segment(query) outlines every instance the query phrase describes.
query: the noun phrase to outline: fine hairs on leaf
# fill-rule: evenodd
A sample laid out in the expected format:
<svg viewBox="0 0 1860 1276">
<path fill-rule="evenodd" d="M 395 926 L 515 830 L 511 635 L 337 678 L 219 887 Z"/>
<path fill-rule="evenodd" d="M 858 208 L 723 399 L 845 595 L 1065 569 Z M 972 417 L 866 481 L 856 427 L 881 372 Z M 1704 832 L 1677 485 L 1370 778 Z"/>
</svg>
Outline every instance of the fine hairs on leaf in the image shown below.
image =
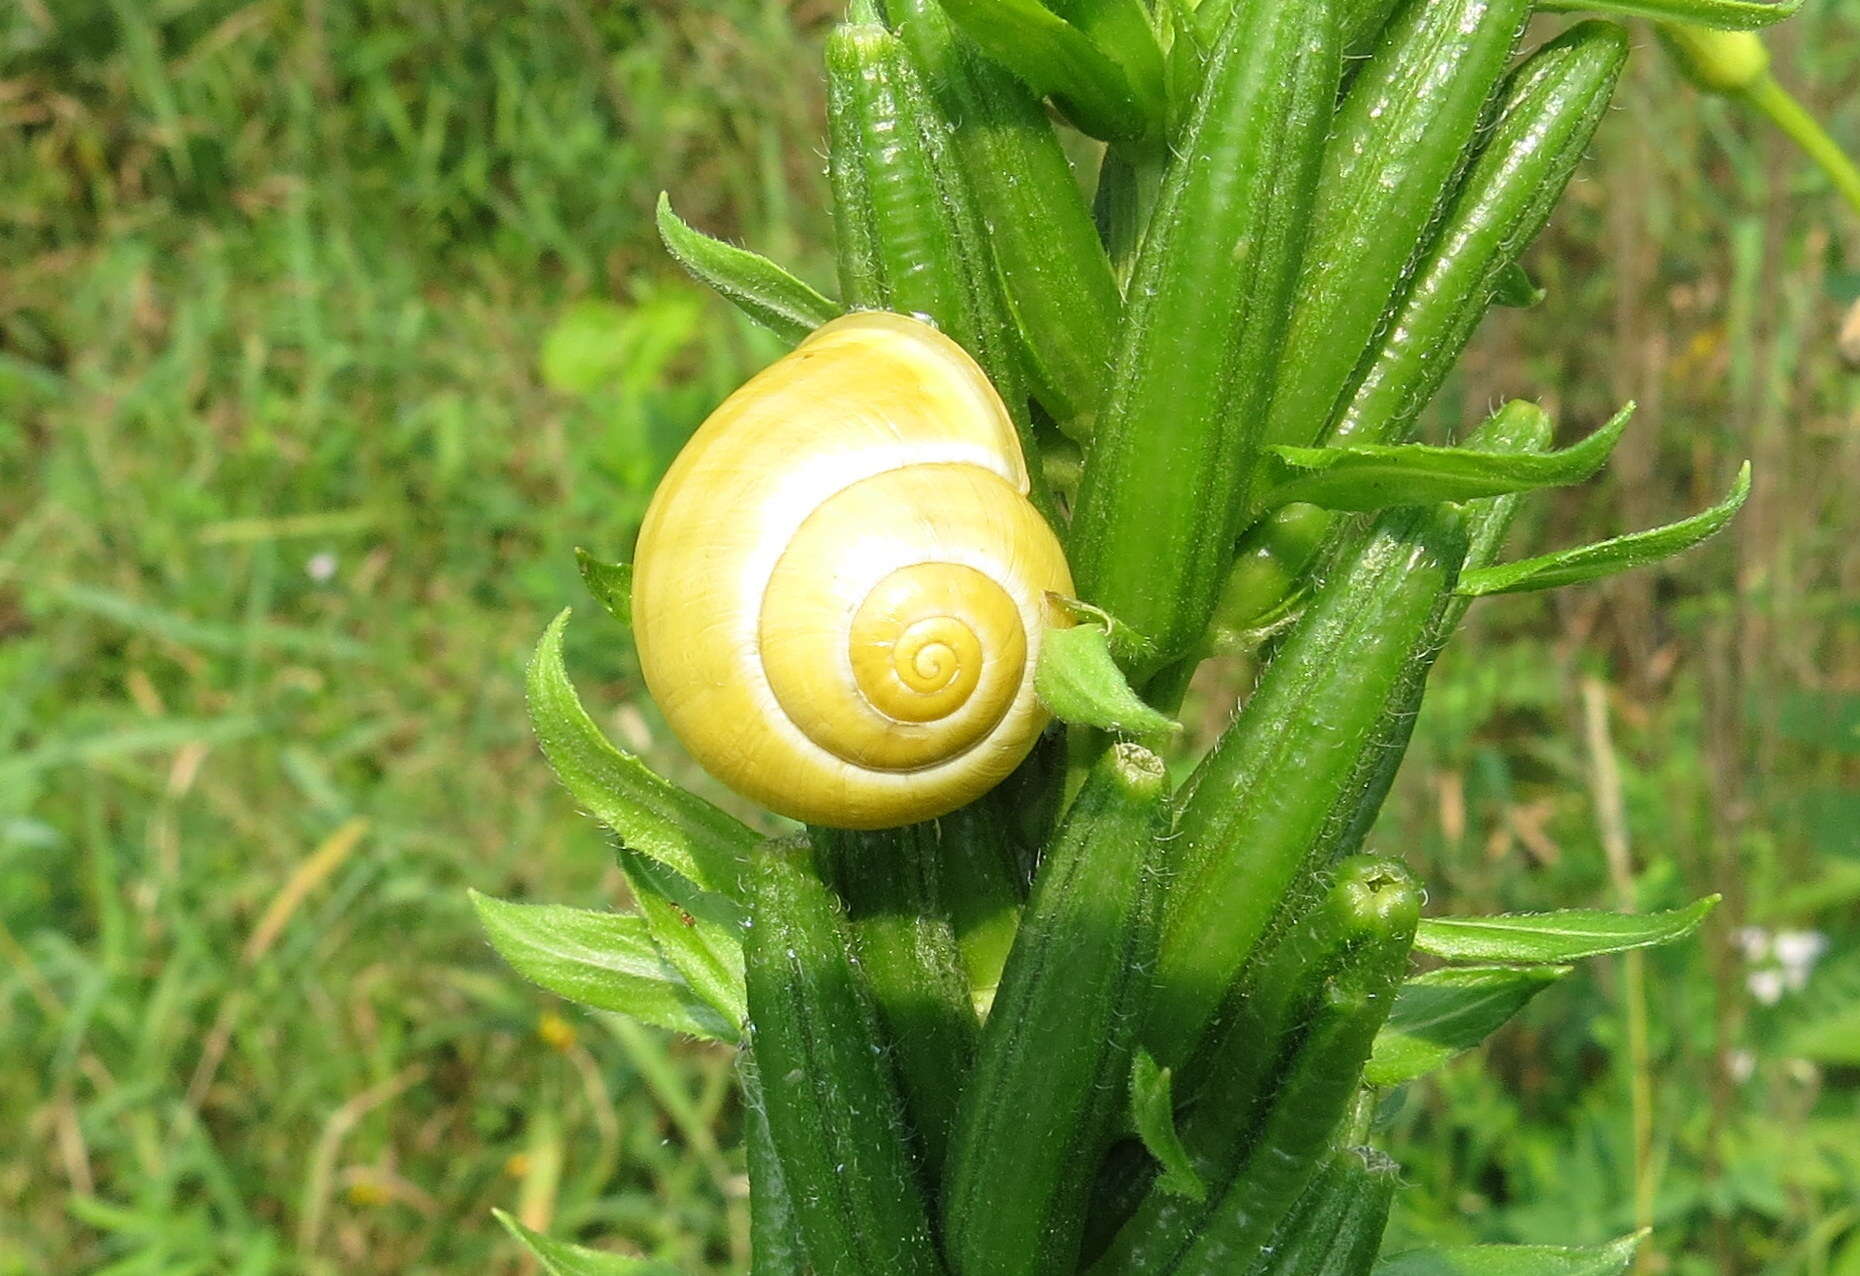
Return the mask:
<svg viewBox="0 0 1860 1276">
<path fill-rule="evenodd" d="M 1417 950 L 1453 962 L 1494 962 L 1510 964 L 1559 963 L 1675 942 L 1693 934 L 1722 897 L 1714 893 L 1682 909 L 1640 915 L 1584 910 L 1564 910 L 1546 913 L 1422 919 L 1414 942 Z"/>
<path fill-rule="evenodd" d="M 1274 446 L 1269 450 L 1282 462 L 1285 473 L 1266 500 L 1272 506 L 1301 502 L 1341 511 L 1368 511 L 1394 506 L 1473 500 L 1580 482 L 1596 474 L 1616 446 L 1635 408 L 1631 402 L 1588 438 L 1555 452 L 1488 451 L 1417 444 L 1314 447 Z"/>
<path fill-rule="evenodd" d="M 1466 597 L 1549 589 L 1601 578 L 1666 559 L 1697 545 L 1723 529 L 1747 500 L 1750 488 L 1750 465 L 1745 461 L 1724 501 L 1680 522 L 1573 549 L 1469 571 L 1462 575 L 1456 591 Z"/>
<path fill-rule="evenodd" d="M 797 343 L 817 327 L 842 313 L 842 307 L 764 257 L 700 233 L 681 220 L 671 208 L 668 195 L 661 191 L 657 207 L 657 219 L 661 237 L 668 251 L 687 271 L 738 306 L 747 316 L 789 341 Z"/>
<path fill-rule="evenodd" d="M 536 1259 L 547 1276 L 677 1276 L 677 1269 L 666 1263 L 612 1253 L 552 1239 L 523 1224 L 507 1212 L 494 1208 L 492 1213 L 516 1241 Z"/>
</svg>

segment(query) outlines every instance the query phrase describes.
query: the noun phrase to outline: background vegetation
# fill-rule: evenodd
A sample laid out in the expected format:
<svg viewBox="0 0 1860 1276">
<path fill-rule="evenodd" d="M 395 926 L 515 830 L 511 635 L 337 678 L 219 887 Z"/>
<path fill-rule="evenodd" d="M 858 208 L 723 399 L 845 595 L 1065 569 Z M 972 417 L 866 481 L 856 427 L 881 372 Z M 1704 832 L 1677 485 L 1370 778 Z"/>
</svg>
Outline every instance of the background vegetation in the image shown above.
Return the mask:
<svg viewBox="0 0 1860 1276">
<path fill-rule="evenodd" d="M 601 832 L 554 790 L 523 722 L 519 665 L 549 614 L 577 603 L 570 664 L 617 737 L 689 780 L 638 686 L 618 631 L 583 602 L 570 547 L 623 556 L 653 477 L 687 430 L 775 346 L 676 275 L 653 240 L 652 200 L 669 185 L 684 216 L 828 280 L 817 48 L 831 0 L 26 0 L 0 8 L 0 1064 L 0 1272 L 518 1271 L 491 1205 L 567 1237 L 664 1256 L 691 1273 L 742 1269 L 746 1227 L 729 1057 L 557 1006 L 497 964 L 475 929 L 463 889 L 593 904 L 620 891 Z M 1602 486 L 1563 495 L 1518 536 L 1546 545 L 1701 507 L 1748 454 L 1758 487 L 1734 534 L 1665 571 L 1544 600 L 1488 601 L 1439 670 L 1406 775 L 1374 841 L 1415 861 L 1441 910 L 1677 903 L 1716 888 L 1728 897 L 1700 940 L 1650 957 L 1642 986 L 1607 962 L 1547 993 L 1487 1049 L 1411 1096 L 1392 1133 L 1413 1181 L 1393 1226 L 1401 1237 L 1592 1242 L 1629 1229 L 1638 1192 L 1657 1216 L 1651 1271 L 1860 1273 L 1860 378 L 1837 359 L 1839 317 L 1860 293 L 1860 227 L 1772 134 L 1681 86 L 1647 36 L 1591 162 L 1529 264 L 1550 295 L 1538 309 L 1497 315 L 1434 414 L 1447 431 L 1506 396 L 1547 386 L 1572 432 L 1633 396 L 1643 413 Z M 1850 147 L 1860 146 L 1860 2 L 1813 0 L 1772 39 L 1781 72 Z M 1203 726 L 1218 726 L 1244 669 L 1202 689 Z"/>
</svg>

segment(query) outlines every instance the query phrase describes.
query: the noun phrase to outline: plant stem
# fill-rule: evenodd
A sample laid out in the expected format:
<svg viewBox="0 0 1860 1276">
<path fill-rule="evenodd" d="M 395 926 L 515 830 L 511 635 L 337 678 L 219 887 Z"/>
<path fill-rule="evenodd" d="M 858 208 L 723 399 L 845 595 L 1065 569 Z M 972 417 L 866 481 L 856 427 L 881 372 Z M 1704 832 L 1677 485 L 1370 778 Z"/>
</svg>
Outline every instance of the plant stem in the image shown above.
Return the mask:
<svg viewBox="0 0 1860 1276">
<path fill-rule="evenodd" d="M 1829 178 L 1838 192 L 1856 213 L 1860 215 L 1860 168 L 1801 102 L 1767 72 L 1757 78 L 1743 92 L 1744 99 L 1766 116 L 1806 154 Z"/>
<path fill-rule="evenodd" d="M 1584 678 L 1581 689 L 1585 732 L 1590 757 L 1592 798 L 1618 910 L 1635 912 L 1637 905 L 1618 763 L 1608 724 L 1606 690 L 1599 678 Z M 1638 1230 L 1652 1227 L 1655 1189 L 1652 1161 L 1652 1093 L 1646 998 L 1645 953 L 1634 951 L 1623 954 L 1623 1009 L 1626 1022 L 1630 1070 L 1629 1085 L 1633 1132 L 1635 1226 Z M 1636 1270 L 1646 1271 L 1650 1250 L 1644 1245 L 1636 1255 Z"/>
</svg>

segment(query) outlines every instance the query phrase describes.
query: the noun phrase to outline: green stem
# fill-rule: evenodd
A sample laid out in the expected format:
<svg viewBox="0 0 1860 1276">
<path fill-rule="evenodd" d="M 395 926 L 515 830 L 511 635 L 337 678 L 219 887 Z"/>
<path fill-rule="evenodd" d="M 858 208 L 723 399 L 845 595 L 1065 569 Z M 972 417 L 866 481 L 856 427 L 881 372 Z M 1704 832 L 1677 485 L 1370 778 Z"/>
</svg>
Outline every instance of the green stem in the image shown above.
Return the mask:
<svg viewBox="0 0 1860 1276">
<path fill-rule="evenodd" d="M 1806 154 L 1828 177 L 1851 208 L 1860 215 L 1860 168 L 1801 102 L 1767 72 L 1751 83 L 1742 94 L 1746 101 L 1766 116 Z"/>
</svg>

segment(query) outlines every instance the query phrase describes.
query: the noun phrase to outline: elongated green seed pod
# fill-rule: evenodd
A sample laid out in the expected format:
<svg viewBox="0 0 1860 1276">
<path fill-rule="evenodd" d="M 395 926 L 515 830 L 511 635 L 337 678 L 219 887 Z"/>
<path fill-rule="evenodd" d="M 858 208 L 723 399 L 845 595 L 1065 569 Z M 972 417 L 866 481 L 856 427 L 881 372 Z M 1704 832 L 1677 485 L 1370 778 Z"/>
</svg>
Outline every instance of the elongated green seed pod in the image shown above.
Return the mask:
<svg viewBox="0 0 1860 1276">
<path fill-rule="evenodd" d="M 845 901 L 853 944 L 885 1031 L 909 1127 L 913 1133 L 926 1192 L 933 1193 L 940 1180 L 961 1088 L 972 1062 L 979 1028 L 955 931 L 940 898 L 941 828 L 936 820 L 889 829 L 864 831 L 816 828 L 809 830 L 824 872 Z"/>
<path fill-rule="evenodd" d="M 1409 5 L 1398 13 L 1377 53 L 1356 73 L 1333 122 L 1313 206 L 1313 225 L 1290 319 L 1266 432 L 1268 444 L 1308 444 L 1323 435 L 1338 401 L 1388 309 L 1455 177 L 1459 173 L 1531 10 L 1529 0 L 1435 0 Z"/>
<path fill-rule="evenodd" d="M 1122 303 L 1107 257 L 1055 129 L 1038 99 L 1010 72 L 984 57 L 955 27 L 937 0 L 887 0 L 885 9 L 947 119 L 953 122 L 956 150 L 975 199 L 1036 394 L 1066 433 L 1081 438 L 1088 434 L 1100 404 Z"/>
<path fill-rule="evenodd" d="M 838 26 L 826 41 L 831 174 L 842 298 L 849 307 L 875 307 L 928 317 L 969 352 L 987 374 L 1014 418 L 1033 483 L 1030 498 L 1056 528 L 1062 527 L 1039 463 L 1011 321 L 1001 296 L 983 222 L 955 153 L 951 130 L 897 36 L 874 22 Z"/>
<path fill-rule="evenodd" d="M 769 1130 L 767 1110 L 752 1051 L 746 1049 L 739 1055 L 738 1068 L 743 1098 L 747 1171 L 751 1186 L 750 1209 L 751 1276 L 803 1276 L 807 1269 L 806 1253 Z"/>
<path fill-rule="evenodd" d="M 1411 282 L 1343 402 L 1329 437 L 1363 442 L 1394 442 L 1405 438 L 1466 345 L 1508 268 L 1542 228 L 1605 112 L 1627 54 L 1627 37 L 1621 26 L 1585 20 L 1533 54 L 1511 76 L 1495 128 L 1448 207 L 1432 243 L 1419 261 Z"/>
<path fill-rule="evenodd" d="M 1362 1069 L 1390 1007 L 1407 959 L 1406 947 L 1390 946 L 1339 973 L 1327 986 L 1309 1030 L 1293 1056 L 1282 1083 L 1273 1095 L 1259 1135 L 1233 1180 L 1173 1272 L 1180 1276 L 1229 1276 L 1257 1259 L 1322 1164 L 1342 1117 L 1358 1090 Z"/>
<path fill-rule="evenodd" d="M 1338 866 L 1314 907 L 1272 941 L 1235 990 L 1206 1047 L 1185 1073 L 1187 1106 L 1176 1123 L 1184 1146 L 1203 1180 L 1225 1189 L 1253 1145 L 1253 1138 L 1327 988 L 1357 967 L 1399 971 L 1411 947 L 1420 909 L 1420 889 L 1399 863 L 1360 855 Z M 1219 1213 L 1219 1196 L 1199 1202 L 1154 1187 L 1120 1234 L 1114 1250 L 1131 1271 L 1164 1270 Z"/>
<path fill-rule="evenodd" d="M 907 1143 L 897 1095 L 871 994 L 850 955 L 843 911 L 810 869 L 805 843 L 767 843 L 754 853 L 749 874 L 751 920 L 745 947 L 747 996 L 752 1040 L 770 1134 L 780 1173 L 813 1270 L 834 1276 L 934 1275 L 942 1271 Z"/>
<path fill-rule="evenodd" d="M 1351 1146 L 1332 1153 L 1299 1200 L 1298 1205 L 1261 1256 L 1248 1270 L 1249 1276 L 1368 1276 L 1376 1263 L 1399 1173 L 1396 1163 L 1373 1149 Z"/>
<path fill-rule="evenodd" d="M 1017 930 L 1026 895 L 1018 853 L 1013 846 L 1007 797 L 998 788 L 982 799 L 939 819 L 940 845 L 937 862 L 940 898 L 953 929 L 975 1012 L 985 1016 L 991 1006 Z"/>
<path fill-rule="evenodd" d="M 962 1100 L 943 1201 L 944 1236 L 951 1268 L 965 1276 L 1017 1276 L 1074 1271 L 1090 1184 L 1085 1168 L 1096 1164 L 1108 1145 L 1128 1077 L 1138 1004 L 1151 967 L 1155 909 L 1160 892 L 1156 850 L 1165 812 L 1166 778 L 1161 759 L 1133 744 L 1108 749 L 1089 775 L 1043 863 L 983 1035 L 976 1066 Z"/>
<path fill-rule="evenodd" d="M 1201 639 L 1232 552 L 1308 218 L 1309 202 L 1339 76 L 1335 0 L 1285 4 L 1270 0 L 1236 0 L 1167 173 L 1134 269 L 1129 307 L 1104 410 L 1088 448 L 1071 541 L 1075 577 L 1085 598 L 1109 611 L 1153 647 L 1138 674 L 1146 676 L 1195 648 Z"/>
<path fill-rule="evenodd" d="M 1447 604 L 1466 548 L 1457 512 L 1446 508 L 1393 510 L 1331 568 L 1327 580 L 1273 657 L 1244 708 L 1188 782 L 1172 850 L 1172 880 L 1159 955 L 1158 983 L 1144 1040 L 1165 1066 L 1184 1062 L 1300 873 L 1332 861 L 1337 850 L 1320 840 L 1339 809 L 1354 809 L 1367 768 L 1377 765 L 1378 728 L 1437 654 L 1429 641 Z"/>
</svg>

